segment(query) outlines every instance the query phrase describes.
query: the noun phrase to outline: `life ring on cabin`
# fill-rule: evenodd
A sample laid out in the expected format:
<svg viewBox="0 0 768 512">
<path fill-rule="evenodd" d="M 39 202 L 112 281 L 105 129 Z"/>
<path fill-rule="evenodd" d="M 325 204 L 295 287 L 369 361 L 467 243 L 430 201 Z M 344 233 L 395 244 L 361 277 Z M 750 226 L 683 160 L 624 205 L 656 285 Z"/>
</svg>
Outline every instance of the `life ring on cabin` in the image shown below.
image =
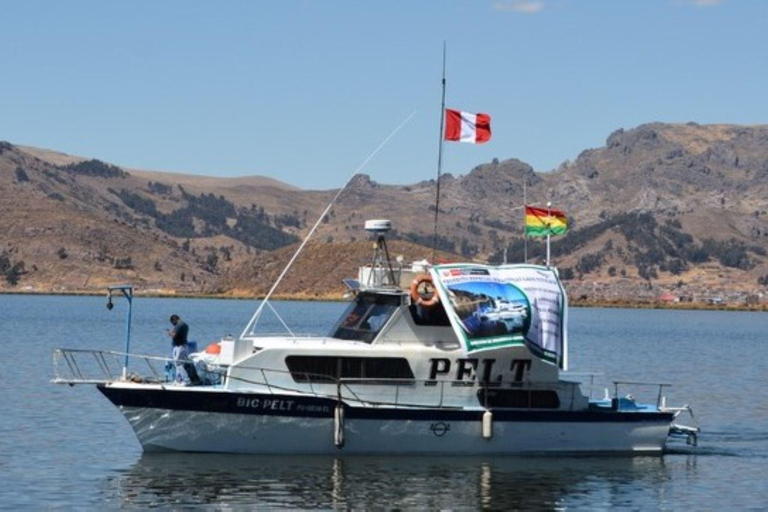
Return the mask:
<svg viewBox="0 0 768 512">
<path fill-rule="evenodd" d="M 429 308 L 435 306 L 439 301 L 439 297 L 436 291 L 432 277 L 428 274 L 424 274 L 416 277 L 412 282 L 410 288 L 410 296 L 413 302 L 419 306 Z"/>
</svg>

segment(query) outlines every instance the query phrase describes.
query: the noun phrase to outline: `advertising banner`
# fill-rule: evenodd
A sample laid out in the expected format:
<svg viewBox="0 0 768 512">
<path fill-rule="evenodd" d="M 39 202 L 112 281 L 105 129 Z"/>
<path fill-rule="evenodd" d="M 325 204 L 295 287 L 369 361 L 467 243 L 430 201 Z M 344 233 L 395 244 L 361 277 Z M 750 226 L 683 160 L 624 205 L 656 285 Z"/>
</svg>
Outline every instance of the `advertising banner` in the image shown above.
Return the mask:
<svg viewBox="0 0 768 512">
<path fill-rule="evenodd" d="M 435 265 L 431 270 L 433 279 L 454 330 L 468 353 L 484 350 L 524 344 L 536 355 L 563 368 L 567 365 L 566 352 L 567 345 L 565 324 L 566 296 L 555 270 L 547 267 L 528 265 L 491 266 L 470 264 Z"/>
</svg>

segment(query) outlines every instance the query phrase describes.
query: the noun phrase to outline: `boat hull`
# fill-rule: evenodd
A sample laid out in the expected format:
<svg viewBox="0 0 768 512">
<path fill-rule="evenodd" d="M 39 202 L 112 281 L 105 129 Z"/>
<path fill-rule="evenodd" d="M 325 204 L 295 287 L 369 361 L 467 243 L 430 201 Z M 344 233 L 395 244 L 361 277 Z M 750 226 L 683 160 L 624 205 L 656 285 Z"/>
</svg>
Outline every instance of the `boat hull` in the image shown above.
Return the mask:
<svg viewBox="0 0 768 512">
<path fill-rule="evenodd" d="M 672 419 L 669 413 L 627 412 L 597 412 L 497 410 L 493 412 L 492 435 L 488 440 L 481 435 L 484 410 L 426 409 L 394 409 L 345 406 L 343 423 L 334 418 L 336 400 L 318 397 L 182 390 L 148 390 L 103 387 L 99 389 L 120 409 L 132 427 L 144 451 L 164 451 L 281 454 L 511 454 L 538 453 L 662 453 Z M 343 434 L 343 444 L 337 446 L 339 433 Z"/>
</svg>

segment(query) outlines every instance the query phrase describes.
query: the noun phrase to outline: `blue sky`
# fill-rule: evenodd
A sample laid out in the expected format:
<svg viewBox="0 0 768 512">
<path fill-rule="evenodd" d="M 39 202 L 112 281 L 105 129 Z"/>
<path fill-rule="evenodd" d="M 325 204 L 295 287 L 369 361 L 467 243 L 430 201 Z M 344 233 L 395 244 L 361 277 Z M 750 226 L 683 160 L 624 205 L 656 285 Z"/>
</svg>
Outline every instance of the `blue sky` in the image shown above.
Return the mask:
<svg viewBox="0 0 768 512">
<path fill-rule="evenodd" d="M 443 171 L 461 175 L 494 158 L 519 158 L 540 171 L 550 171 L 587 148 L 602 146 L 611 131 L 653 121 L 750 124 L 765 124 L 768 83 L 768 0 L 397 0 L 382 2 L 298 0 L 274 1 L 135 1 L 131 2 L 4 0 L 0 4 L 0 139 L 98 158 L 124 166 L 218 176 L 267 175 L 304 188 L 333 188 L 343 185 L 360 163 L 413 111 L 416 115 L 363 170 L 379 182 L 406 184 L 436 176 L 443 40 L 448 41 L 447 107 L 492 115 L 493 139 L 484 146 L 447 143 Z"/>
</svg>

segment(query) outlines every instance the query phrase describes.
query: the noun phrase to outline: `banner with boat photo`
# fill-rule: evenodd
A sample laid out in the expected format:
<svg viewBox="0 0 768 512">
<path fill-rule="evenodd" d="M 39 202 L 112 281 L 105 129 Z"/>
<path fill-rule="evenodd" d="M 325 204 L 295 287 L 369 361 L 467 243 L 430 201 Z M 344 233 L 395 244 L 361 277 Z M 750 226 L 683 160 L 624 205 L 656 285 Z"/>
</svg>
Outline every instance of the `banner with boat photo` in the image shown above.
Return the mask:
<svg viewBox="0 0 768 512">
<path fill-rule="evenodd" d="M 536 355 L 564 369 L 567 365 L 566 317 L 566 296 L 555 269 L 538 266 L 526 265 L 506 265 L 495 267 L 471 264 L 446 264 L 433 267 L 432 276 L 456 334 L 463 343 L 467 353 L 524 344 Z"/>
</svg>

